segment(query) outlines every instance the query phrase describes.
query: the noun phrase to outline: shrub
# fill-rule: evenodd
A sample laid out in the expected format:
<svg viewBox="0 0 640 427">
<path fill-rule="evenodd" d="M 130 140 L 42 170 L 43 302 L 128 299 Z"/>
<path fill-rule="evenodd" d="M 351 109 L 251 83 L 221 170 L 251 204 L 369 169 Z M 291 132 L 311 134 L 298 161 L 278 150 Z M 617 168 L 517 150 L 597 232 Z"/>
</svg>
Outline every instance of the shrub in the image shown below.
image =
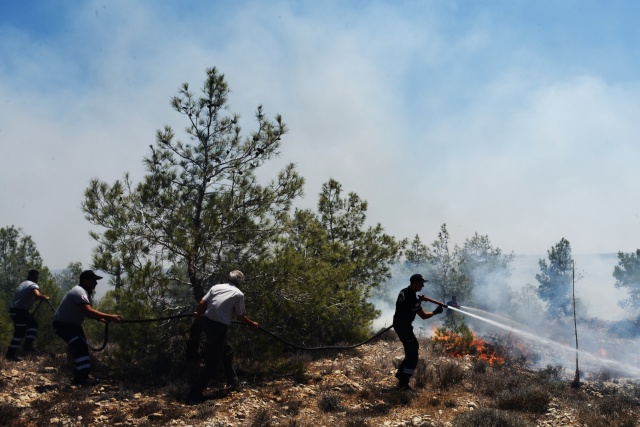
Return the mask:
<svg viewBox="0 0 640 427">
<path fill-rule="evenodd" d="M 21 410 L 14 405 L 6 403 L 0 403 L 0 425 L 9 427 L 10 426 L 16 426 L 20 425 L 20 418 Z"/>
<path fill-rule="evenodd" d="M 445 360 L 433 365 L 430 376 L 430 381 L 437 388 L 445 389 L 452 385 L 459 383 L 464 379 L 465 373 L 463 368 L 454 360 Z"/>
<path fill-rule="evenodd" d="M 345 427 L 369 427 L 369 424 L 365 418 L 358 416 L 356 417 L 351 417 L 346 420 Z"/>
<path fill-rule="evenodd" d="M 494 409 L 485 408 L 472 411 L 466 412 L 459 415 L 454 419 L 453 424 L 454 427 L 526 427 L 533 426 L 533 424 L 517 415 L 509 412 Z"/>
<path fill-rule="evenodd" d="M 598 400 L 596 404 L 588 404 L 584 401 L 579 411 L 578 418 L 581 423 L 590 427 L 637 427 L 637 414 L 636 413 L 638 406 L 637 402 L 630 396 L 618 395 L 606 396 Z"/>
<path fill-rule="evenodd" d="M 270 410 L 265 408 L 260 408 L 255 414 L 252 418 L 250 423 L 250 427 L 270 427 L 274 424 L 272 418 L 273 414 Z"/>
<path fill-rule="evenodd" d="M 499 391 L 495 398 L 497 408 L 505 410 L 525 411 L 535 413 L 543 413 L 546 411 L 551 399 L 550 395 L 543 386 L 532 383 L 525 383 L 518 387 L 509 388 Z"/>
<path fill-rule="evenodd" d="M 340 405 L 339 398 L 336 394 L 330 393 L 324 393 L 321 397 L 319 401 L 319 407 L 321 411 L 326 412 L 337 412 L 341 410 L 342 406 Z"/>
<path fill-rule="evenodd" d="M 482 374 L 486 373 L 488 365 L 486 362 L 479 359 L 475 359 L 473 362 L 472 367 L 472 372 L 475 374 Z"/>
<path fill-rule="evenodd" d="M 414 375 L 413 375 L 415 387 L 420 389 L 424 388 L 429 382 L 429 378 L 430 376 L 428 370 L 427 364 L 424 359 L 419 359 L 416 368 Z"/>
<path fill-rule="evenodd" d="M 538 372 L 539 376 L 544 380 L 549 381 L 560 381 L 562 378 L 564 372 L 564 368 L 560 365 L 547 365 L 544 369 Z"/>
</svg>

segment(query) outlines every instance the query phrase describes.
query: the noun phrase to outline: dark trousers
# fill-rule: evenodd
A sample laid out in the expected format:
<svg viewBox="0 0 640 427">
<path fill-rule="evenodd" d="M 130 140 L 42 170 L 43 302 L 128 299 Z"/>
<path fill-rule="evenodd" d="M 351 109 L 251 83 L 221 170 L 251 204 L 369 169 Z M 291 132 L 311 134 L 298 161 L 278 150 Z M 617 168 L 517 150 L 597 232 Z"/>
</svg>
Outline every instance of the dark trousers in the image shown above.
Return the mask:
<svg viewBox="0 0 640 427">
<path fill-rule="evenodd" d="M 207 343 L 205 349 L 205 364 L 201 373 L 195 381 L 190 391 L 195 394 L 202 393 L 215 373 L 218 368 L 222 364 L 228 385 L 231 385 L 237 381 L 236 373 L 232 366 L 233 358 L 233 349 L 228 343 L 227 338 L 228 326 L 222 323 L 211 320 L 207 318 L 203 318 L 205 333 L 207 337 Z"/>
<path fill-rule="evenodd" d="M 24 349 L 28 351 L 32 349 L 38 330 L 38 325 L 36 321 L 29 311 L 25 309 L 10 308 L 9 313 L 14 325 L 14 333 L 7 354 L 14 357 L 17 351 L 21 346 L 24 339 Z"/>
<path fill-rule="evenodd" d="M 90 356 L 85 334 L 81 325 L 77 325 L 64 322 L 54 321 L 53 326 L 55 333 L 66 342 L 68 346 L 68 350 L 74 361 L 75 366 L 74 373 L 74 382 L 81 382 L 86 381 L 91 370 Z"/>
<path fill-rule="evenodd" d="M 419 344 L 417 339 L 413 332 L 413 326 L 394 325 L 393 327 L 403 345 L 405 356 L 398 369 L 396 376 L 402 384 L 408 384 L 410 378 L 414 373 L 418 362 L 419 350 Z"/>
</svg>

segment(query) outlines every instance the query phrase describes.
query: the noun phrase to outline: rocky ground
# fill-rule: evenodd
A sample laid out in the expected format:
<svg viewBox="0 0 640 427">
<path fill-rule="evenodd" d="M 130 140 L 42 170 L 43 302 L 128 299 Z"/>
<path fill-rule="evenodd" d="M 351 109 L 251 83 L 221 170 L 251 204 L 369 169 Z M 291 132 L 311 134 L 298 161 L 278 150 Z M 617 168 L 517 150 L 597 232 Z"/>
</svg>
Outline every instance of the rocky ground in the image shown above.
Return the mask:
<svg viewBox="0 0 640 427">
<path fill-rule="evenodd" d="M 291 371 L 257 377 L 241 371 L 245 384 L 238 390 L 225 390 L 222 384 L 214 384 L 206 393 L 211 399 L 196 405 L 187 405 L 183 399 L 187 384 L 177 383 L 151 388 L 105 379 L 98 385 L 91 387 L 78 387 L 69 385 L 68 372 L 61 372 L 59 360 L 49 355 L 34 356 L 18 362 L 0 361 L 0 425 L 5 426 L 258 426 L 423 426 L 591 426 L 640 426 L 638 404 L 640 388 L 634 380 L 616 379 L 581 383 L 579 387 L 570 387 L 565 379 L 560 378 L 536 392 L 544 406 L 536 407 L 518 400 L 517 390 L 511 397 L 512 403 L 500 397 L 499 390 L 489 391 L 486 384 L 499 378 L 507 389 L 511 378 L 516 376 L 514 369 L 483 367 L 471 356 L 455 360 L 430 350 L 428 344 L 422 343 L 420 372 L 414 378 L 414 392 L 395 391 L 394 365 L 403 355 L 401 343 L 392 336 L 352 350 L 328 353 L 312 357 L 297 357 Z M 487 414 L 473 421 L 467 413 Z M 525 388 L 536 382 L 517 379 Z M 492 417 L 503 417 L 511 421 L 491 422 Z M 537 374 L 526 372 L 532 379 Z"/>
</svg>

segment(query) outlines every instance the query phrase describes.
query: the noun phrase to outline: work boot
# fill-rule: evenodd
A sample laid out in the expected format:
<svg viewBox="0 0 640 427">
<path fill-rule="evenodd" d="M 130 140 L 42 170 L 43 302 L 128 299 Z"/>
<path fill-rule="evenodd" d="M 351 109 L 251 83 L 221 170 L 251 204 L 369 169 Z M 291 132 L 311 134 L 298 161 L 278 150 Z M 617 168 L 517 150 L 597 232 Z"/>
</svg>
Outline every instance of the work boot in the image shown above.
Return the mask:
<svg viewBox="0 0 640 427">
<path fill-rule="evenodd" d="M 89 386 L 94 385 L 95 380 L 93 381 L 89 381 L 89 374 L 88 370 L 83 370 L 81 371 L 76 371 L 73 378 L 72 383 L 74 385 L 85 386 Z"/>
<path fill-rule="evenodd" d="M 185 402 L 187 404 L 191 404 L 189 405 L 201 403 L 207 400 L 207 397 L 205 396 L 200 392 L 197 392 L 191 391 L 186 395 Z"/>
<path fill-rule="evenodd" d="M 227 380 L 227 387 L 225 387 L 229 390 L 236 390 L 240 389 L 242 384 L 241 383 L 238 378 L 239 377 L 234 377 L 234 378 Z"/>
<path fill-rule="evenodd" d="M 19 361 L 21 360 L 16 354 L 15 348 L 14 350 L 11 350 L 10 348 L 6 354 L 6 359 L 12 361 Z"/>
<path fill-rule="evenodd" d="M 396 390 L 403 391 L 407 391 L 412 392 L 413 390 L 410 386 L 408 382 L 402 381 L 400 381 L 397 386 L 396 389 Z"/>
</svg>

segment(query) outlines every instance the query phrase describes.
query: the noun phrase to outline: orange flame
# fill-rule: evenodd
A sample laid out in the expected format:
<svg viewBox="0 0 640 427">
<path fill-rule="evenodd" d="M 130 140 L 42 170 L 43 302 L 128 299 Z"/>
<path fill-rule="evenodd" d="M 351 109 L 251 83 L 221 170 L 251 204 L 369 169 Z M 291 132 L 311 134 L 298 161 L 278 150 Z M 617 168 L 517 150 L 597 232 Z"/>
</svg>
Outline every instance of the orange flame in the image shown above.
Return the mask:
<svg viewBox="0 0 640 427">
<path fill-rule="evenodd" d="M 497 365 L 503 365 L 505 362 L 505 358 L 497 353 L 493 345 L 479 337 L 475 333 L 471 332 L 471 337 L 467 339 L 460 335 L 455 333 L 450 333 L 436 328 L 432 341 L 436 344 L 440 345 L 444 352 L 455 358 L 461 358 L 467 355 L 472 355 L 492 366 Z"/>
</svg>

